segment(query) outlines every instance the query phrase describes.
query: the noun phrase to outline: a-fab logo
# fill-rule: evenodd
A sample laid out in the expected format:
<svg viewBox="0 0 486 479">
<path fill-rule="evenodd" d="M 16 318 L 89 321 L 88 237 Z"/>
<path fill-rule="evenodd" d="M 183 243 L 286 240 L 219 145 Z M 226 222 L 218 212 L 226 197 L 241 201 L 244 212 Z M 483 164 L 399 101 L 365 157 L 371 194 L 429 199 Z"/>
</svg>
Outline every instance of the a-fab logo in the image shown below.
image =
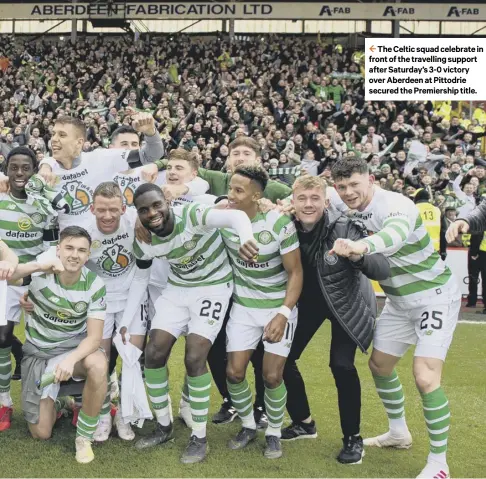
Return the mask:
<svg viewBox="0 0 486 479">
<path fill-rule="evenodd" d="M 479 15 L 479 9 L 477 8 L 459 8 L 456 6 L 452 6 L 449 10 L 447 16 L 447 17 L 451 17 L 453 16 L 457 17 L 470 16 L 475 16 Z"/>
<path fill-rule="evenodd" d="M 119 275 L 123 273 L 130 263 L 130 253 L 126 251 L 123 245 L 116 244 L 105 250 L 100 258 L 99 263 L 104 271 L 110 274 Z"/>
<path fill-rule="evenodd" d="M 325 15 L 330 17 L 334 15 L 345 14 L 350 14 L 351 12 L 351 8 L 347 7 L 338 7 L 326 5 L 324 5 L 321 9 L 319 15 L 319 16 L 323 16 Z"/>
<path fill-rule="evenodd" d="M 406 7 L 397 7 L 389 6 L 385 8 L 383 15 L 385 17 L 390 16 L 397 17 L 395 16 L 409 15 L 413 15 L 415 14 L 415 10 L 414 8 Z"/>
</svg>

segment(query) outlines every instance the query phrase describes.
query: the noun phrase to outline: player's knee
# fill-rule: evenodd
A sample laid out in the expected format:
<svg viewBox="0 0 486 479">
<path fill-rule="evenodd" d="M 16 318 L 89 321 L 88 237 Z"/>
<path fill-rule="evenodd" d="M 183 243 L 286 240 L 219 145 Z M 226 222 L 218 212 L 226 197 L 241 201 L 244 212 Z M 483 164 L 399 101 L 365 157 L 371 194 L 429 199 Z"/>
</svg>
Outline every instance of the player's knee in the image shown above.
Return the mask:
<svg viewBox="0 0 486 479">
<path fill-rule="evenodd" d="M 6 326 L 4 327 L 0 327 L 0 348 L 7 348 L 11 346 L 12 346 L 12 338 L 13 340 L 12 331 Z"/>
<path fill-rule="evenodd" d="M 353 378 L 357 376 L 357 371 L 355 366 L 351 362 L 351 364 L 343 362 L 338 362 L 336 363 L 331 363 L 330 366 L 331 371 L 336 381 L 343 379 Z"/>
<path fill-rule="evenodd" d="M 108 372 L 108 362 L 105 355 L 98 351 L 86 357 L 84 363 L 87 372 L 87 376 L 90 380 L 100 384 L 107 381 L 106 380 Z"/>
<path fill-rule="evenodd" d="M 230 383 L 234 384 L 238 384 L 242 382 L 245 378 L 245 370 L 241 368 L 235 367 L 236 366 L 229 363 L 228 364 L 226 370 L 227 379 Z"/>
<path fill-rule="evenodd" d="M 31 429 L 31 434 L 34 439 L 36 439 L 45 441 L 50 439 L 52 434 L 52 429 L 46 428 L 38 428 L 34 429 Z"/>
<path fill-rule="evenodd" d="M 372 356 L 371 356 L 368 362 L 368 364 L 369 368 L 372 373 L 373 376 L 388 376 L 392 373 L 393 369 L 393 367 L 391 368 L 387 365 L 378 361 Z"/>
<path fill-rule="evenodd" d="M 432 369 L 427 368 L 415 368 L 414 372 L 415 382 L 418 390 L 422 393 L 428 393 L 433 391 L 440 386 L 440 376 Z"/>
<path fill-rule="evenodd" d="M 167 356 L 164 350 L 158 346 L 156 341 L 152 340 L 147 344 L 145 351 L 145 367 L 151 369 L 159 368 L 165 365 L 167 360 Z"/>
<path fill-rule="evenodd" d="M 202 374 L 206 364 L 206 358 L 201 355 L 198 351 L 186 351 L 185 358 L 185 365 L 188 375 L 192 377 L 199 376 Z"/>
<path fill-rule="evenodd" d="M 274 389 L 278 387 L 282 382 L 282 375 L 280 372 L 276 371 L 267 371 L 269 372 L 264 372 L 263 376 L 264 382 L 266 387 L 270 389 Z"/>
</svg>

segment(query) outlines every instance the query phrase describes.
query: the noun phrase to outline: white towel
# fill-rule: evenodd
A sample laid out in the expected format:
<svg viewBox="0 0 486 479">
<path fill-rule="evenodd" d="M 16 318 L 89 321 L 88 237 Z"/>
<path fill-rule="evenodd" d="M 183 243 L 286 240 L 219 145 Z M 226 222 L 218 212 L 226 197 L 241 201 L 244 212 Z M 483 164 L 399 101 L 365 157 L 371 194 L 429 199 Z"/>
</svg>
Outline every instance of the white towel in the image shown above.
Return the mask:
<svg viewBox="0 0 486 479">
<path fill-rule="evenodd" d="M 142 351 L 132 344 L 128 342 L 130 337 L 128 333 L 126 335 L 127 344 L 123 344 L 121 335 L 117 331 L 113 341 L 123 362 L 122 369 L 121 400 L 121 409 L 122 419 L 125 424 L 131 423 L 141 428 L 145 420 L 153 418 L 145 390 L 145 385 L 143 380 L 139 361 Z"/>
</svg>

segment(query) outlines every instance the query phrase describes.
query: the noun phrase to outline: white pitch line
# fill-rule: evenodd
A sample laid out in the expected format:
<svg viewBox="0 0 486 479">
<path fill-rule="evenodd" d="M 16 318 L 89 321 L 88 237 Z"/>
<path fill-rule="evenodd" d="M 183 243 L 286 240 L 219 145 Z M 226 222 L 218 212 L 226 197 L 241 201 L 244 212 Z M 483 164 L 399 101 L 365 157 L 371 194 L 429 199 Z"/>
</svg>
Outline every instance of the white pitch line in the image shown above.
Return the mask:
<svg viewBox="0 0 486 479">
<path fill-rule="evenodd" d="M 463 320 L 459 320 L 459 323 L 462 324 L 473 324 L 486 325 L 486 321 L 479 321 Z"/>
</svg>

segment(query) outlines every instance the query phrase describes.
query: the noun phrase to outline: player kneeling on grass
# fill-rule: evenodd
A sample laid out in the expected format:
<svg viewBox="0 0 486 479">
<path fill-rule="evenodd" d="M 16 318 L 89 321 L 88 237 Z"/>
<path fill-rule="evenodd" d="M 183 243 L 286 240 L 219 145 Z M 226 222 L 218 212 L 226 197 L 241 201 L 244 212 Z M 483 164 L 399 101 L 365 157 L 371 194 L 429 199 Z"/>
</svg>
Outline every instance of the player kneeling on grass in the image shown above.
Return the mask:
<svg viewBox="0 0 486 479">
<path fill-rule="evenodd" d="M 251 261 L 243 261 L 238 254 L 240 239 L 234 230 L 222 230 L 222 237 L 230 257 L 235 279 L 234 301 L 227 326 L 227 344 L 228 358 L 227 373 L 228 389 L 234 406 L 242 421 L 242 428 L 235 438 L 229 442 L 229 449 L 242 449 L 256 437 L 256 425 L 252 404 L 252 394 L 245 376 L 247 367 L 254 350 L 262 338 L 264 342 L 263 377 L 265 385 L 265 404 L 268 420 L 268 426 L 265 433 L 266 440 L 265 457 L 271 459 L 279 458 L 282 454 L 280 439 L 286 404 L 287 393 L 283 379 L 284 366 L 292 344 L 293 337 L 297 324 L 297 310 L 295 306 L 302 290 L 303 276 L 298 237 L 292 219 L 274 210 L 264 213 L 259 212 L 258 202 L 262 197 L 268 181 L 268 175 L 264 169 L 258 166 L 246 166 L 235 169 L 230 182 L 228 194 L 228 207 L 244 212 L 251 221 L 253 234 L 260 253 Z"/>
<path fill-rule="evenodd" d="M 38 439 L 50 439 L 56 418 L 55 402 L 59 391 L 59 383 L 74 378 L 86 379 L 83 394 L 83 401 L 77 424 L 76 449 L 76 460 L 81 463 L 91 462 L 94 458 L 91 442 L 98 423 L 99 415 L 107 390 L 107 363 L 105 354 L 100 350 L 105 312 L 105 287 L 101 279 L 85 267 L 90 252 L 91 238 L 85 229 L 71 225 L 61 232 L 56 258 L 36 261 L 18 266 L 10 281 L 17 281 L 33 274 L 29 289 L 29 300 L 35 305 L 26 322 L 26 338 L 22 368 L 22 408 L 32 436 Z M 36 384 L 46 370 L 55 372 L 55 383 L 40 390 Z"/>
<path fill-rule="evenodd" d="M 152 184 L 143 184 L 135 191 L 134 202 L 141 224 L 151 232 L 151 245 L 135 241 L 134 250 L 139 268 L 131 287 L 120 329 L 123 336 L 134 315 L 134 309 L 139 307 L 140 299 L 146 290 L 149 278 L 149 267 L 153 258 L 167 258 L 170 267 L 167 287 L 155 304 L 156 314 L 152 322 L 149 342 L 145 352 L 145 375 L 148 394 L 157 418 L 156 431 L 137 442 L 136 448 L 143 449 L 165 443 L 173 438 L 173 426 L 169 415 L 167 362 L 172 348 L 179 336 L 186 333 L 185 362 L 193 424 L 191 437 L 181 459 L 181 463 L 193 463 L 202 461 L 207 455 L 206 428 L 210 394 L 211 378 L 206 366 L 207 354 L 219 332 L 233 289 L 233 277 L 231 267 L 218 228 L 229 227 L 236 229 L 243 245 L 241 249 L 242 257 L 251 259 L 257 252 L 249 219 L 245 214 L 235 211 L 220 210 L 195 203 L 182 207 L 170 207 L 159 187 Z M 143 276 L 138 274 L 144 271 L 148 272 Z"/>
</svg>

